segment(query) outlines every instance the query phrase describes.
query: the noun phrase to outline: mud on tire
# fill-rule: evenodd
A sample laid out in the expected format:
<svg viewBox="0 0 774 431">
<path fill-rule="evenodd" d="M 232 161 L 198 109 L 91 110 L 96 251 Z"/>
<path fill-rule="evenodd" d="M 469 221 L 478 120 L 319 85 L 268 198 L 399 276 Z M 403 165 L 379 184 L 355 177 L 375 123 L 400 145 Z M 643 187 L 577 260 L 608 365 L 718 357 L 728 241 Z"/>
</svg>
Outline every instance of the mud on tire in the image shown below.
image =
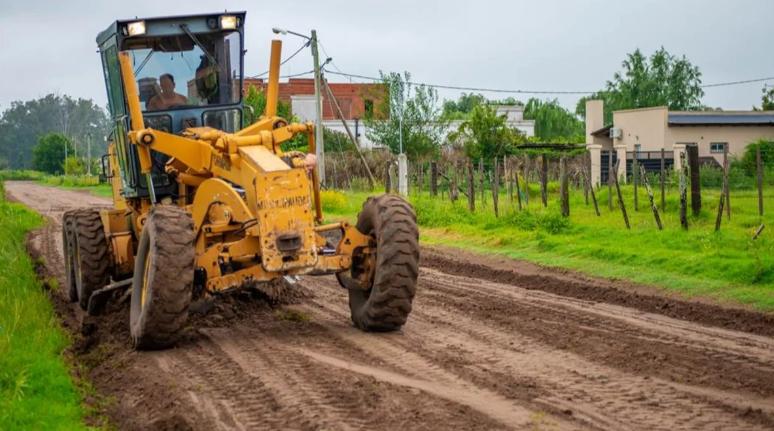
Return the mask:
<svg viewBox="0 0 774 431">
<path fill-rule="evenodd" d="M 65 287 L 68 293 L 68 298 L 70 302 L 78 302 L 78 294 L 75 280 L 74 261 L 74 255 L 72 227 L 72 215 L 73 211 L 68 211 L 63 214 L 62 221 L 62 243 L 65 277 Z"/>
<path fill-rule="evenodd" d="M 171 346 L 178 340 L 180 331 L 187 321 L 189 305 L 191 301 L 195 259 L 193 222 L 190 215 L 183 209 L 168 205 L 159 205 L 150 210 L 139 241 L 135 263 L 132 287 L 130 315 L 130 330 L 133 344 L 136 349 L 162 349 Z"/>
<path fill-rule="evenodd" d="M 367 199 L 358 217 L 357 228 L 360 232 L 374 237 L 376 241 L 376 266 L 371 288 L 367 290 L 342 283 L 348 290 L 352 321 L 358 328 L 368 331 L 390 331 L 399 329 L 406 321 L 412 309 L 412 302 L 415 294 L 419 259 L 418 231 L 414 210 L 404 199 L 395 195 L 382 195 Z"/>
<path fill-rule="evenodd" d="M 110 264 L 109 245 L 106 238 L 99 209 L 86 208 L 67 212 L 63 217 L 63 245 L 65 253 L 65 267 L 67 277 L 68 289 L 71 300 L 77 300 L 83 311 L 87 309 L 89 298 L 94 291 L 105 286 L 110 281 Z"/>
</svg>

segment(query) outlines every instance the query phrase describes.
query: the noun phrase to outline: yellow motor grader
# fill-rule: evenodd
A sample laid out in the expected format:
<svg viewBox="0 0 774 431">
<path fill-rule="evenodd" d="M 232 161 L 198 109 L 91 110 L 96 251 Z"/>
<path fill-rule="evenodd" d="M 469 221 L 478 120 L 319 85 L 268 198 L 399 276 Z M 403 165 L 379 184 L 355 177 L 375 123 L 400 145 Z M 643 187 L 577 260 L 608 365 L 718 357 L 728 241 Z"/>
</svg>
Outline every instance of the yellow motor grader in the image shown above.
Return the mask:
<svg viewBox="0 0 774 431">
<path fill-rule="evenodd" d="M 63 215 L 63 245 L 70 300 L 97 314 L 107 298 L 130 295 L 130 333 L 136 349 L 159 349 L 173 345 L 186 321 L 191 300 L 238 288 L 272 285 L 293 276 L 334 274 L 349 294 L 352 322 L 365 331 L 390 331 L 402 327 L 410 313 L 418 274 L 419 248 L 415 214 L 411 206 L 399 196 L 385 195 L 368 198 L 354 226 L 344 222 L 324 224 L 315 159 L 297 151 L 283 151 L 283 144 L 305 134 L 309 153 L 315 153 L 314 125 L 291 123 L 277 116 L 281 41 L 272 40 L 265 112 L 254 123 L 243 126 L 244 12 L 115 21 L 97 37 L 113 125 L 108 154 L 103 157 L 103 173 L 113 186 L 113 209 L 86 208 L 70 211 Z"/>
</svg>

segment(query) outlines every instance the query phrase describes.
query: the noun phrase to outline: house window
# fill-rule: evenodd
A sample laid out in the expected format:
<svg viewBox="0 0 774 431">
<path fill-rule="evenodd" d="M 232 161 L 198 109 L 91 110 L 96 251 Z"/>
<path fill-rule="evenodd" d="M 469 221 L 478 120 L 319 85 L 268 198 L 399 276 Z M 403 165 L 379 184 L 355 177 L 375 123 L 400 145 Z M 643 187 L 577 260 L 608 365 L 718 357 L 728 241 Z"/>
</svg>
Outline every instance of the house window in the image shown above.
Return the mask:
<svg viewBox="0 0 774 431">
<path fill-rule="evenodd" d="M 727 143 L 721 142 L 714 142 L 710 144 L 710 153 L 724 153 Z"/>
<path fill-rule="evenodd" d="M 368 119 L 369 118 L 373 116 L 374 106 L 373 101 L 369 99 L 364 100 L 364 105 L 365 115 Z"/>
</svg>

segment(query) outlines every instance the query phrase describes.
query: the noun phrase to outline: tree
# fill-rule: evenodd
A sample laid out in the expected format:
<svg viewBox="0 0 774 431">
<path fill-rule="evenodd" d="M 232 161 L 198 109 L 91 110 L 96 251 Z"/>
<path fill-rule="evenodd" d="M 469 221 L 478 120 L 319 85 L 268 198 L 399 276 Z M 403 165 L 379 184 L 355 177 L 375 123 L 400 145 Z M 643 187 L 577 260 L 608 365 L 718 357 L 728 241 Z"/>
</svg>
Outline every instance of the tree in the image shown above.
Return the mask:
<svg viewBox="0 0 774 431">
<path fill-rule="evenodd" d="M 562 107 L 556 99 L 543 101 L 535 98 L 530 98 L 525 106 L 524 115 L 525 119 L 535 120 L 535 134 L 538 139 L 545 141 L 564 141 L 585 142 L 583 122 L 579 120 L 575 114 Z"/>
<path fill-rule="evenodd" d="M 66 95 L 50 94 L 42 98 L 26 101 L 13 101 L 11 107 L 5 110 L 0 117 L 0 159 L 5 159 L 11 169 L 29 168 L 32 163 L 32 150 L 36 145 L 40 137 L 48 133 L 60 133 L 69 138 L 73 146 L 73 153 L 85 154 L 89 135 L 92 140 L 92 154 L 99 154 L 107 149 L 102 138 L 110 132 L 111 124 L 106 111 L 98 106 L 91 99 L 74 99 Z"/>
<path fill-rule="evenodd" d="M 386 146 L 395 154 L 403 150 L 411 160 L 436 155 L 443 140 L 448 122 L 441 118 L 441 111 L 438 106 L 438 96 L 436 90 L 423 85 L 415 86 L 410 83 L 410 74 L 405 71 L 403 75 L 393 72 L 387 74 L 380 72 L 386 94 L 374 100 L 381 100 L 377 111 L 365 117 L 366 133 L 370 140 Z"/>
<path fill-rule="evenodd" d="M 50 133 L 41 137 L 38 143 L 33 149 L 32 165 L 34 169 L 51 174 L 59 174 L 63 173 L 65 158 L 65 154 L 73 154 L 73 146 L 67 137 L 62 134 L 56 133 Z"/>
<path fill-rule="evenodd" d="M 487 104 L 488 100 L 481 94 L 477 93 L 463 93 L 460 96 L 457 101 L 451 100 L 445 100 L 443 104 L 443 116 L 448 119 L 453 120 L 466 118 L 475 107 L 480 105 Z"/>
<path fill-rule="evenodd" d="M 265 92 L 253 85 L 250 85 L 244 98 L 243 101 L 245 108 L 243 116 L 243 127 L 249 126 L 264 115 L 267 101 Z M 278 101 L 277 110 L 277 116 L 288 120 L 292 120 L 291 105 L 282 101 Z"/>
<path fill-rule="evenodd" d="M 605 115 L 605 123 L 612 122 L 612 112 L 616 110 L 658 106 L 666 106 L 671 110 L 693 110 L 702 109 L 701 98 L 704 94 L 701 85 L 701 71 L 684 56 L 678 58 L 661 47 L 648 58 L 638 49 L 628 55 L 622 64 L 623 70 L 615 73 L 611 81 L 607 81 L 605 89 L 579 101 L 576 108 L 576 114 L 585 119 L 585 101 L 591 99 L 600 99 L 604 101 Z"/>
<path fill-rule="evenodd" d="M 450 134 L 450 139 L 461 143 L 467 156 L 473 159 L 483 158 L 488 159 L 513 153 L 515 145 L 526 140 L 524 136 L 520 131 L 507 127 L 506 115 L 498 115 L 495 109 L 488 105 L 477 105 L 470 113 L 468 119 L 462 122 L 457 131 Z"/>
<path fill-rule="evenodd" d="M 774 86 L 768 87 L 770 86 L 764 86 L 763 90 L 762 101 L 762 110 L 774 110 Z"/>
</svg>

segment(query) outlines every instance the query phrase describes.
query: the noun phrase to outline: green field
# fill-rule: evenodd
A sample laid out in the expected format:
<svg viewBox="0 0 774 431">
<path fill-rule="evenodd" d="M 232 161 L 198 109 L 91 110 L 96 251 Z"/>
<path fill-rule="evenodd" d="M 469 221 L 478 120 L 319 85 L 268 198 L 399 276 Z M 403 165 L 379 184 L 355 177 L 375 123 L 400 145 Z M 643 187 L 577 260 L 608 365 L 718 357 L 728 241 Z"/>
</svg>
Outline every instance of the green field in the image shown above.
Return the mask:
<svg viewBox="0 0 774 431">
<path fill-rule="evenodd" d="M 73 382 L 63 352 L 70 340 L 59 326 L 50 301 L 37 278 L 30 258 L 25 251 L 25 233 L 43 223 L 41 216 L 18 204 L 4 201 L 2 187 L 0 187 L 0 223 L 3 227 L 0 231 L 0 258 L 4 263 L 0 278 L 0 430 L 31 429 L 83 429 L 84 410 L 81 406 L 79 393 Z"/>
<path fill-rule="evenodd" d="M 627 230 L 617 204 L 611 212 L 607 205 L 607 188 L 603 187 L 598 193 L 601 217 L 596 217 L 592 204 L 586 205 L 581 191 L 571 191 L 571 216 L 567 219 L 561 218 L 556 192 L 556 185 L 552 183 L 549 207 L 543 209 L 537 187 L 532 188 L 528 209 L 519 212 L 515 202 L 511 204 L 504 193 L 500 197 L 500 218 L 493 215 L 491 193 L 486 195 L 486 202 L 483 206 L 478 195 L 475 214 L 469 213 L 464 196 L 453 204 L 446 198 L 431 198 L 428 193 L 412 194 L 410 199 L 416 209 L 423 244 L 450 246 L 522 259 L 549 266 L 575 269 L 591 275 L 632 280 L 692 296 L 710 297 L 716 300 L 747 304 L 762 310 L 774 312 L 774 191 L 767 191 L 764 200 L 769 212 L 763 219 L 767 227 L 756 241 L 751 239 L 761 220 L 757 214 L 757 194 L 754 190 L 731 191 L 732 217 L 730 223 L 724 216 L 721 232 L 714 232 L 715 217 L 719 198 L 718 189 L 704 189 L 703 210 L 698 217 L 689 216 L 689 230 L 683 230 L 679 224 L 677 190 L 668 190 L 666 210 L 661 215 L 666 229 L 661 232 L 657 228 L 643 188 L 639 189 L 640 211 L 633 211 L 633 187 L 625 186 L 623 190 L 632 229 Z M 368 192 L 325 192 L 323 200 L 327 220 L 342 218 L 354 220 Z"/>
</svg>

